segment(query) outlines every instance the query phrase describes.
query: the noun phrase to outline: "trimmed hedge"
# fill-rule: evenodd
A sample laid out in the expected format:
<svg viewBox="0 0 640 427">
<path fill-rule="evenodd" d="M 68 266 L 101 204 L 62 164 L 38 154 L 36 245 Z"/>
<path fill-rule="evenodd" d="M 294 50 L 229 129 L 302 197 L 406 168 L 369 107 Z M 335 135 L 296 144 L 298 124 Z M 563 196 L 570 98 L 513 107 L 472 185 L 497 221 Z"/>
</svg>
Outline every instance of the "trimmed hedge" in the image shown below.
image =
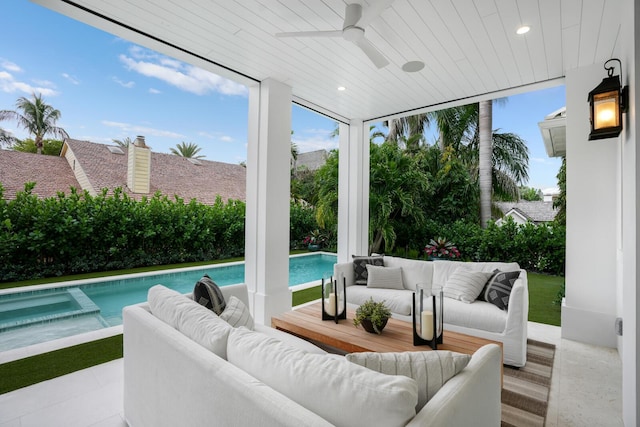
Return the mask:
<svg viewBox="0 0 640 427">
<path fill-rule="evenodd" d="M 523 268 L 527 270 L 564 276 L 566 230 L 565 226 L 554 222 L 547 225 L 517 224 L 510 217 L 500 227 L 492 222 L 484 229 L 477 224 L 463 221 L 459 221 L 449 224 L 441 224 L 431 221 L 416 236 L 402 249 L 396 252 L 400 255 L 406 256 L 420 253 L 419 257 L 424 257 L 423 247 L 431 238 L 442 237 L 454 243 L 460 251 L 463 260 L 474 261 L 493 261 L 516 262 Z"/>
</svg>

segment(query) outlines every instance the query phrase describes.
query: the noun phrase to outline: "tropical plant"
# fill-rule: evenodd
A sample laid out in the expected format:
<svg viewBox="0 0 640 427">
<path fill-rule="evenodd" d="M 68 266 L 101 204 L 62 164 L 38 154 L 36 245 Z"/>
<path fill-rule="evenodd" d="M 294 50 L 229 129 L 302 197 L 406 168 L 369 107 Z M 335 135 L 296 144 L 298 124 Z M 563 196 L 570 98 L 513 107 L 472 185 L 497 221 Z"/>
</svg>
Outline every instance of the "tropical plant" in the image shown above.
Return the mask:
<svg viewBox="0 0 640 427">
<path fill-rule="evenodd" d="M 428 198 L 430 189 L 428 176 L 419 166 L 419 159 L 407 153 L 394 143 L 386 142 L 380 144 L 370 143 L 370 177 L 369 216 L 370 252 L 391 251 L 394 247 L 397 235 L 396 231 L 402 223 L 422 224 L 425 219 L 425 213 L 421 206 L 422 200 Z"/>
<path fill-rule="evenodd" d="M 424 251 L 428 257 L 434 258 L 445 259 L 451 259 L 460 258 L 461 254 L 457 247 L 453 243 L 442 237 L 438 237 L 434 239 L 430 239 L 429 243 L 425 246 Z"/>
<path fill-rule="evenodd" d="M 169 148 L 172 154 L 187 158 L 200 159 L 207 156 L 197 154 L 202 150 L 197 144 L 191 142 L 187 143 L 184 141 L 176 145 L 176 148 Z"/>
<path fill-rule="evenodd" d="M 42 154 L 43 140 L 46 135 L 50 135 L 60 138 L 69 138 L 68 133 L 62 128 L 56 126 L 56 122 L 60 119 L 61 114 L 60 111 L 45 103 L 41 94 L 36 95 L 34 92 L 32 100 L 20 96 L 16 102 L 16 111 L 8 110 L 0 110 L 0 121 L 11 120 L 15 120 L 19 126 L 28 131 L 30 135 L 34 136 L 37 154 Z"/>
<path fill-rule="evenodd" d="M 528 201 L 541 201 L 543 200 L 543 196 L 541 190 L 529 187 L 523 186 L 521 186 L 519 190 L 521 200 L 522 199 Z"/>
<path fill-rule="evenodd" d="M 54 139 L 43 139 L 42 144 L 42 154 L 47 155 L 59 156 L 63 145 L 63 141 Z M 37 149 L 36 144 L 34 140 L 30 138 L 27 139 L 19 140 L 16 139 L 11 148 L 16 151 L 32 153 L 36 153 Z"/>
<path fill-rule="evenodd" d="M 556 199 L 554 200 L 553 205 L 554 208 L 558 208 L 558 212 L 554 220 L 559 224 L 564 225 L 566 224 L 566 157 L 563 157 L 561 166 L 556 177 L 557 177 L 558 181 L 558 185 L 560 192 Z"/>
<path fill-rule="evenodd" d="M 379 335 L 386 324 L 386 323 L 391 316 L 391 310 L 385 305 L 384 301 L 377 302 L 372 299 L 374 298 L 370 298 L 357 308 L 353 321 L 353 324 L 357 327 L 362 324 L 363 320 L 369 320 L 371 323 L 375 332 Z"/>
<path fill-rule="evenodd" d="M 126 137 L 122 139 L 112 139 L 112 143 L 113 142 L 119 146 L 125 148 L 134 143 L 134 139 L 133 141 L 130 137 Z"/>
<path fill-rule="evenodd" d="M 312 231 L 304 238 L 303 243 L 306 244 L 312 244 L 321 245 L 325 243 L 327 239 L 326 235 L 321 231 L 318 229 L 316 229 Z"/>
<path fill-rule="evenodd" d="M 11 132 L 5 130 L 1 128 L 0 129 L 0 146 L 12 146 L 16 141 L 16 139 Z"/>
</svg>

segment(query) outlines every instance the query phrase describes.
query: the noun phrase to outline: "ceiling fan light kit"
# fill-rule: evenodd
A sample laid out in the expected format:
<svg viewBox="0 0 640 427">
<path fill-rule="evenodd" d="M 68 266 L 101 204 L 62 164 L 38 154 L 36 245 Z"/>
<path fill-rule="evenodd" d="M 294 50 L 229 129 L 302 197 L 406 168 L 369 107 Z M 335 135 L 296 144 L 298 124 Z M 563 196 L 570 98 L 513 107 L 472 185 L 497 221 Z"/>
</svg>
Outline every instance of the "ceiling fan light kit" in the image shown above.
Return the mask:
<svg viewBox="0 0 640 427">
<path fill-rule="evenodd" d="M 380 69 L 388 65 L 389 62 L 383 54 L 365 37 L 365 28 L 385 10 L 394 0 L 380 0 L 372 4 L 365 10 L 360 4 L 355 3 L 346 5 L 345 16 L 342 30 L 293 32 L 277 33 L 275 37 L 341 37 L 346 41 L 352 42 L 362 50 L 376 67 Z"/>
</svg>

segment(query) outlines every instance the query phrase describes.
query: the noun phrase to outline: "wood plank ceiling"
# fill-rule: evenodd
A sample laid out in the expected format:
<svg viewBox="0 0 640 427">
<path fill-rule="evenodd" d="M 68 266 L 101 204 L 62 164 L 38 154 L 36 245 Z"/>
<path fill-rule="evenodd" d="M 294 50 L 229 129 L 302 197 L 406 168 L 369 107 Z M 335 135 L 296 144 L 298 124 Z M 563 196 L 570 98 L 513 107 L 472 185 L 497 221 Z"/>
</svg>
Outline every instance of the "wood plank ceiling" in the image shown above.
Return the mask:
<svg viewBox="0 0 640 427">
<path fill-rule="evenodd" d="M 340 38 L 276 38 L 278 32 L 317 30 L 341 30 L 347 2 L 358 2 L 366 10 L 376 0 L 135 0 L 33 0 L 38 3 L 153 49 L 241 82 L 273 78 L 292 86 L 295 97 L 349 119 L 371 119 L 514 88 L 524 91 L 527 85 L 551 81 L 563 77 L 568 69 L 602 63 L 614 55 L 620 42 L 619 0 L 396 0 L 365 28 L 366 36 L 391 63 L 378 70 L 357 46 Z M 420 72 L 406 73 L 401 68 L 407 61 L 424 61 L 425 67 Z M 531 26 L 531 32 L 517 36 L 516 29 L 522 25 Z M 229 69 L 242 75 L 236 77 Z M 339 85 L 347 89 L 338 92 Z"/>
</svg>

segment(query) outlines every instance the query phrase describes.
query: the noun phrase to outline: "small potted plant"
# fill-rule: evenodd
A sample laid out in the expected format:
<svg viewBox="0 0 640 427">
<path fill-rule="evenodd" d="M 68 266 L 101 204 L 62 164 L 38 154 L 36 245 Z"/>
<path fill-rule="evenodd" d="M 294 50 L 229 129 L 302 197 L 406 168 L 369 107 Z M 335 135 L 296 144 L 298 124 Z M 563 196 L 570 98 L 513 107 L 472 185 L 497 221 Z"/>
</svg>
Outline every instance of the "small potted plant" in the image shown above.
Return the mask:
<svg viewBox="0 0 640 427">
<path fill-rule="evenodd" d="M 377 302 L 370 298 L 370 299 L 358 307 L 353 322 L 356 327 L 362 325 L 367 332 L 380 334 L 383 329 L 386 325 L 388 320 L 391 316 L 391 310 L 383 303 L 385 301 Z"/>
</svg>

